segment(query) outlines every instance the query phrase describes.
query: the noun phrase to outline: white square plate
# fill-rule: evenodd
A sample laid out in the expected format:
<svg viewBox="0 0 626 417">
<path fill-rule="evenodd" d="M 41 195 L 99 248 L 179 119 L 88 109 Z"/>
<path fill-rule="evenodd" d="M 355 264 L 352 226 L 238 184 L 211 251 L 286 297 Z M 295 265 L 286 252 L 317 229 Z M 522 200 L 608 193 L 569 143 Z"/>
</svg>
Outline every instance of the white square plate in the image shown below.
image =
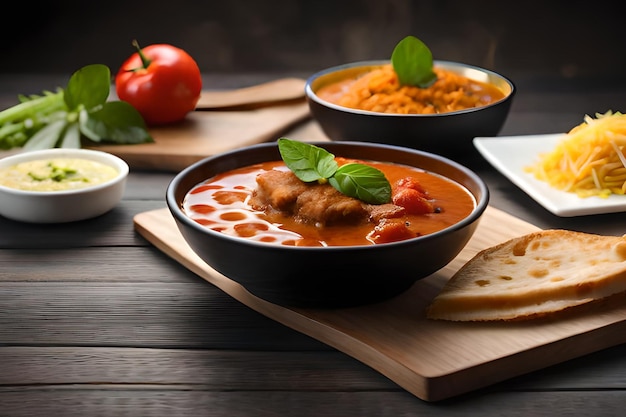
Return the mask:
<svg viewBox="0 0 626 417">
<path fill-rule="evenodd" d="M 558 141 L 562 138 L 564 134 L 549 134 L 545 135 L 534 135 L 491 137 L 478 137 L 473 139 L 473 144 L 485 159 L 512 182 L 545 208 L 557 216 L 568 217 L 626 211 L 626 195 L 611 195 L 607 198 L 595 197 L 582 198 L 573 193 L 557 190 L 546 183 L 535 179 L 533 175 L 524 171 L 524 168 L 536 162 L 539 154 L 549 152 L 554 149 Z"/>
</svg>

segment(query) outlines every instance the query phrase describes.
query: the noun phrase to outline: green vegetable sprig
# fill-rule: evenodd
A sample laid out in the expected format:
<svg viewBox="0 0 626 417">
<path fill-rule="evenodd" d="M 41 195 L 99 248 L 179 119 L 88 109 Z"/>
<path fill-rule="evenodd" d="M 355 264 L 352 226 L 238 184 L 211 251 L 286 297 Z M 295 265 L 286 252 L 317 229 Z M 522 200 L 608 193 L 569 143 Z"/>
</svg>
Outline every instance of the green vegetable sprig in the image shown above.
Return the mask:
<svg viewBox="0 0 626 417">
<path fill-rule="evenodd" d="M 407 36 L 398 43 L 394 49 L 391 58 L 392 65 L 401 85 L 405 85 L 416 86 L 422 88 L 427 88 L 435 82 L 437 77 L 433 70 L 433 58 L 430 49 L 420 40 L 413 36 Z"/>
<path fill-rule="evenodd" d="M 328 183 L 340 192 L 348 196 L 359 199 L 369 204 L 381 204 L 389 202 L 391 198 L 391 186 L 384 174 L 379 170 L 371 166 L 358 163 L 349 163 L 339 167 L 333 154 L 317 146 L 280 137 L 278 144 L 280 154 L 287 167 L 301 180 L 305 182 L 311 182 Z"/>
<path fill-rule="evenodd" d="M 110 70 L 106 65 L 95 64 L 82 67 L 72 75 L 65 89 L 59 88 L 55 92 L 45 91 L 40 95 L 20 96 L 20 103 L 0 112 L 0 149 L 10 149 L 16 147 L 22 147 L 26 150 L 42 149 L 59 147 L 68 148 L 80 148 L 82 139 L 98 142 L 106 142 L 116 144 L 130 144 L 154 142 L 142 117 L 136 109 L 128 103 L 121 101 L 107 101 L 110 92 L 111 80 Z"/>
</svg>

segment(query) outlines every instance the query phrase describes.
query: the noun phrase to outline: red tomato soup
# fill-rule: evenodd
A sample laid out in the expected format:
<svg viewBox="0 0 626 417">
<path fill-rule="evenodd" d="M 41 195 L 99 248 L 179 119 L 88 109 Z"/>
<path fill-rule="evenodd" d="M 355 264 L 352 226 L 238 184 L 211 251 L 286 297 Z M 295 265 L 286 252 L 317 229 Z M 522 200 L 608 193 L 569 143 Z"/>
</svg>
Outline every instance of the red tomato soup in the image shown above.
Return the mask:
<svg viewBox="0 0 626 417">
<path fill-rule="evenodd" d="M 329 184 L 303 183 L 292 174 L 282 160 L 256 164 L 222 173 L 197 185 L 188 192 L 182 206 L 184 212 L 192 219 L 208 228 L 229 235 L 262 242 L 294 246 L 348 246 L 380 244 L 408 239 L 436 232 L 457 223 L 468 216 L 476 206 L 475 198 L 465 187 L 442 176 L 409 166 L 398 164 L 337 158 L 339 165 L 349 162 L 365 163 L 383 171 L 392 187 L 392 201 L 379 205 L 371 205 L 346 196 L 333 189 Z"/>
</svg>

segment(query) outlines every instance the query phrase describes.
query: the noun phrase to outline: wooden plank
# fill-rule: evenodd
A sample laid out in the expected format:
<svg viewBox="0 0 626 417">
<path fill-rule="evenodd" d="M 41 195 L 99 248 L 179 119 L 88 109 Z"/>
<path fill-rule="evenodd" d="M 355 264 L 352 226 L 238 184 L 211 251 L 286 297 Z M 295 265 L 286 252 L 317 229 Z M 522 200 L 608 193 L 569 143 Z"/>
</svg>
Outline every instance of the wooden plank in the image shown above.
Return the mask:
<svg viewBox="0 0 626 417">
<path fill-rule="evenodd" d="M 0 250 L 0 281 L 6 291 L 17 291 L 18 287 L 10 288 L 10 283 L 27 283 L 32 286 L 23 288 L 26 293 L 41 293 L 40 297 L 45 297 L 45 287 L 41 283 L 66 283 L 75 288 L 82 283 L 93 284 L 134 283 L 151 283 L 153 288 L 159 283 L 172 284 L 179 283 L 197 283 L 196 276 L 178 263 L 169 258 L 150 245 L 141 247 L 87 247 L 67 249 L 14 249 Z M 0 292 L 0 300 L 7 306 L 16 304 Z M 91 289 L 85 285 L 81 293 L 86 294 Z M 132 292 L 141 292 L 141 287 L 137 286 Z M 68 288 L 67 297 L 73 297 L 69 293 L 75 290 Z M 106 295 L 109 289 L 105 287 L 101 295 Z M 6 315 L 10 312 L 10 308 L 5 308 Z M 51 291 L 58 288 L 50 286 Z M 114 295 L 112 288 L 109 296 Z M 52 303 L 45 304 L 50 307 Z M 98 292 L 94 287 L 94 292 Z"/>
<path fill-rule="evenodd" d="M 36 248 L 48 248 L 53 249 L 98 246 L 146 246 L 146 241 L 134 231 L 132 224 L 134 215 L 140 212 L 166 207 L 164 200 L 123 200 L 112 210 L 98 217 L 77 223 L 67 224 L 62 223 L 54 224 L 34 224 L 12 221 L 0 216 L 0 248 L 5 249 Z"/>
<path fill-rule="evenodd" d="M 309 391 L 402 390 L 395 383 L 352 358 L 336 350 L 318 350 L 296 351 L 293 346 L 289 351 L 266 350 L 166 348 L 67 346 L 47 346 L 0 346 L 0 355 L 3 359 L 0 374 L 0 386 L 84 384 L 97 384 L 105 381 L 109 384 L 180 385 L 184 384 L 207 390 L 288 390 Z M 512 379 L 492 387 L 500 391 L 626 390 L 626 345 L 620 345 L 525 376 Z"/>
<path fill-rule="evenodd" d="M 4 359 L 0 376 L 0 386 L 32 385 L 97 384 L 106 381 L 104 385 L 127 384 L 158 385 L 191 385 L 206 390 L 296 390 L 302 391 L 333 390 L 343 391 L 348 386 L 353 390 L 400 390 L 398 386 L 391 381 L 344 354 L 333 350 L 321 351 L 289 351 L 285 352 L 269 351 L 202 349 L 177 349 L 126 347 L 8 347 L 0 347 L 0 356 Z M 305 373 L 307 378 L 298 378 Z M 90 366 L 80 366 L 86 362 Z"/>
<path fill-rule="evenodd" d="M 624 395 L 621 391 L 581 392 L 493 392 L 486 396 L 465 397 L 435 405 L 423 402 L 403 391 L 270 391 L 261 388 L 248 391 L 208 390 L 199 387 L 186 385 L 171 386 L 114 385 L 98 384 L 90 386 L 56 385 L 49 386 L 0 388 L 0 400 L 3 415 L 14 417 L 53 416 L 73 417 L 96 416 L 110 416 L 195 417 L 200 414 L 215 417 L 252 416 L 352 416 L 369 417 L 392 416 L 447 416 L 481 417 L 488 415 L 527 416 L 571 416 L 584 415 L 623 416 Z"/>
<path fill-rule="evenodd" d="M 454 272 L 480 250 L 510 238 L 534 231 L 539 228 L 491 207 L 486 212 L 474 236 L 460 255 L 442 270 L 417 283 L 405 293 L 384 303 L 348 309 L 324 310 L 287 308 L 267 302 L 249 293 L 237 283 L 218 273 L 203 262 L 187 245 L 167 209 L 141 213 L 135 217 L 135 228 L 157 247 L 203 278 L 246 305 L 269 317 L 332 346 L 364 362 L 418 397 L 430 401 L 437 401 L 464 393 L 506 379 L 621 343 L 626 342 L 626 304 L 602 306 L 592 310 L 554 320 L 548 319 L 517 323 L 456 323 L 426 320 L 423 310 Z"/>
<path fill-rule="evenodd" d="M 173 274 L 171 284 L 157 279 L 152 282 L 120 282 L 114 278 L 110 282 L 100 273 L 93 273 L 93 282 L 59 281 L 44 282 L 39 276 L 45 272 L 37 271 L 36 282 L 11 282 L 10 278 L 4 278 L 0 298 L 0 340 L 2 345 L 21 346 L 110 346 L 143 348 L 200 349 L 254 349 L 280 351 L 285 349 L 304 350 L 333 350 L 326 345 L 299 332 L 295 332 L 278 322 L 260 314 L 199 279 L 192 280 L 189 271 Z M 127 275 L 138 274 L 135 268 L 127 268 Z M 83 273 L 89 274 L 92 268 L 84 267 Z M 0 371 L 4 361 L 0 359 Z"/>
</svg>

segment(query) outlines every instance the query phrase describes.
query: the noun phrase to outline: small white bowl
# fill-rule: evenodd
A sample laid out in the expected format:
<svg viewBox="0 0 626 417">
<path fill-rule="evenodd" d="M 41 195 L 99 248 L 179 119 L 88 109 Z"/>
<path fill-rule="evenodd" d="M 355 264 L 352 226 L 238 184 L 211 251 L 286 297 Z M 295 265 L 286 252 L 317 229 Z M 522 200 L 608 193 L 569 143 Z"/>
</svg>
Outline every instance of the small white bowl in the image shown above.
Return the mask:
<svg viewBox="0 0 626 417">
<path fill-rule="evenodd" d="M 101 183 L 74 189 L 50 191 L 40 191 L 24 190 L 7 186 L 0 183 L 0 215 L 13 220 L 32 223 L 59 223 L 77 221 L 95 217 L 106 213 L 119 203 L 123 195 L 129 170 L 127 163 L 118 157 L 106 152 L 84 149 L 73 149 L 56 148 L 17 153 L 0 159 L 0 170 L 24 162 L 61 158 L 84 159 L 102 163 L 112 167 L 117 171 L 117 175 L 113 178 Z"/>
</svg>

